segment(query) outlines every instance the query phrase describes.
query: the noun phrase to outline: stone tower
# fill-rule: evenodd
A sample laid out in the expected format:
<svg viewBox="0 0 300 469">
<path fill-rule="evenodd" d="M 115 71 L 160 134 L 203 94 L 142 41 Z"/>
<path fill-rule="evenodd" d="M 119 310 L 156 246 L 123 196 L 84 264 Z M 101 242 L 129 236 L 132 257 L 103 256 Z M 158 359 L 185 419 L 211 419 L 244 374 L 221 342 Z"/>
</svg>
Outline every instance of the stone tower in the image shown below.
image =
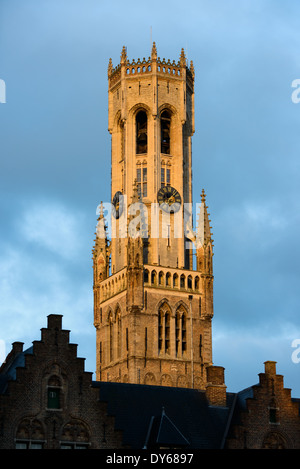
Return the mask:
<svg viewBox="0 0 300 469">
<path fill-rule="evenodd" d="M 178 62 L 158 58 L 154 42 L 149 59 L 128 61 L 126 47 L 121 52 L 120 64 L 114 68 L 110 59 L 108 69 L 108 128 L 111 135 L 111 196 L 109 204 L 101 204 L 93 253 L 94 285 L 94 323 L 96 330 L 96 378 L 100 380 L 206 389 L 207 384 L 206 368 L 212 365 L 211 321 L 213 316 L 213 302 L 212 241 L 204 190 L 197 208 L 197 229 L 193 231 L 192 212 L 192 136 L 194 132 L 194 69 L 191 61 L 189 68 L 183 48 Z"/>
</svg>

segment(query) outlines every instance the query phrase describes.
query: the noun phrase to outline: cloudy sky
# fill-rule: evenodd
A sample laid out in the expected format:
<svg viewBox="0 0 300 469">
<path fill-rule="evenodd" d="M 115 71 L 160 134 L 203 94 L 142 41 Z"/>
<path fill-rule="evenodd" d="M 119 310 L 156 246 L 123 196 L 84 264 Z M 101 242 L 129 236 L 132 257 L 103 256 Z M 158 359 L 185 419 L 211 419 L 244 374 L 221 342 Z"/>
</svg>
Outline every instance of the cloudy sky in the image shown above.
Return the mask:
<svg viewBox="0 0 300 469">
<path fill-rule="evenodd" d="M 292 389 L 292 396 L 300 398 L 300 364 L 292 361 L 292 342 L 300 338 L 300 183 L 300 104 L 292 101 L 293 81 L 300 78 L 300 3 L 296 0 L 193 0 L 188 3 L 176 0 L 141 2 L 133 1 L 65 0 L 0 0 L 0 78 L 6 85 L 6 103 L 0 103 L 0 341 L 8 353 L 13 341 L 23 341 L 27 347 L 40 338 L 40 329 L 46 326 L 48 313 L 63 314 L 63 327 L 71 330 L 71 341 L 78 344 L 78 355 L 86 358 L 86 371 L 95 371 L 95 331 L 93 325 L 92 280 L 92 251 L 96 222 L 96 209 L 101 200 L 108 201 L 110 192 L 110 138 L 107 128 L 107 67 L 110 56 L 115 66 L 119 63 L 122 46 L 126 44 L 129 60 L 150 56 L 151 41 L 156 41 L 159 57 L 178 61 L 182 46 L 189 60 L 193 60 L 196 72 L 195 91 L 196 132 L 193 138 L 194 203 L 199 202 L 202 188 L 206 191 L 214 236 L 215 314 L 213 322 L 213 358 L 215 364 L 224 366 L 227 390 L 235 392 L 258 382 L 258 373 L 263 372 L 265 360 L 277 360 L 277 372 L 284 375 L 285 386 Z"/>
</svg>

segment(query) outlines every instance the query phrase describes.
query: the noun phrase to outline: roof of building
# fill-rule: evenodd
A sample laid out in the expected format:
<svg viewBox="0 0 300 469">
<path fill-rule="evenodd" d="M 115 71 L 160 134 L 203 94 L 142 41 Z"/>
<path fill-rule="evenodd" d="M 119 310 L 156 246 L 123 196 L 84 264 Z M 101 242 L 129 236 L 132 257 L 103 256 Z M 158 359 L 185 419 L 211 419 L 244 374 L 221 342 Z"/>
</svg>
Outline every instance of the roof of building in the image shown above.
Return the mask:
<svg viewBox="0 0 300 469">
<path fill-rule="evenodd" d="M 195 389 L 121 383 L 92 381 L 92 386 L 99 390 L 99 402 L 105 402 L 107 406 L 107 414 L 113 416 L 115 420 L 115 430 L 122 431 L 124 446 L 136 449 L 168 448 L 201 449 L 215 449 L 222 448 L 233 426 L 240 424 L 241 413 L 247 410 L 247 399 L 254 397 L 253 390 L 257 385 L 251 386 L 237 393 L 226 393 L 227 403 L 226 407 L 209 405 L 205 391 Z M 33 346 L 24 351 L 17 342 L 15 347 L 0 368 L 0 394 L 6 394 L 9 380 L 15 380 L 17 368 L 25 366 L 26 355 L 33 353 Z M 300 403 L 300 399 L 293 398 L 292 401 Z"/>
<path fill-rule="evenodd" d="M 4 394 L 7 388 L 7 384 L 9 380 L 16 380 L 16 368 L 25 366 L 25 355 L 33 353 L 33 346 L 32 346 L 26 350 L 21 352 L 10 358 L 10 355 L 8 355 L 6 362 L 3 363 L 0 368 L 0 394 Z"/>
<path fill-rule="evenodd" d="M 135 448 L 165 447 L 198 448 L 212 449 L 221 447 L 225 435 L 233 401 L 233 394 L 227 394 L 228 406 L 224 407 L 210 406 L 203 391 L 192 389 L 107 382 L 93 382 L 93 386 L 98 387 L 100 401 L 107 402 L 107 413 L 115 417 L 115 429 L 123 431 L 123 445 Z"/>
</svg>

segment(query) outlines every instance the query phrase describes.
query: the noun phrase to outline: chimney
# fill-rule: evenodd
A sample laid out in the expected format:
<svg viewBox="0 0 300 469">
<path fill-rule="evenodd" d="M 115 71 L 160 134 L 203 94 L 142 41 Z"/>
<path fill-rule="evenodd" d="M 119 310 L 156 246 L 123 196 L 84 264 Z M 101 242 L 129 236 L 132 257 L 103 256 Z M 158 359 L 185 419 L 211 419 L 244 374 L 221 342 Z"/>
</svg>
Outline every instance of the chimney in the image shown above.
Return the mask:
<svg viewBox="0 0 300 469">
<path fill-rule="evenodd" d="M 206 368 L 207 374 L 206 396 L 208 400 L 210 405 L 215 406 L 219 406 L 226 407 L 226 387 L 224 381 L 224 368 L 219 366 L 210 366 Z"/>
<path fill-rule="evenodd" d="M 264 361 L 265 369 L 265 374 L 269 376 L 275 376 L 276 374 L 276 362 L 274 361 L 266 361 L 265 363 Z"/>
<path fill-rule="evenodd" d="M 61 330 L 62 328 L 62 315 L 53 314 L 49 314 L 51 315 L 48 315 L 48 329 L 52 329 Z"/>
<path fill-rule="evenodd" d="M 15 357 L 18 354 L 23 352 L 23 347 L 24 343 L 20 342 L 19 342 L 15 341 L 17 342 L 12 343 L 12 349 Z"/>
</svg>

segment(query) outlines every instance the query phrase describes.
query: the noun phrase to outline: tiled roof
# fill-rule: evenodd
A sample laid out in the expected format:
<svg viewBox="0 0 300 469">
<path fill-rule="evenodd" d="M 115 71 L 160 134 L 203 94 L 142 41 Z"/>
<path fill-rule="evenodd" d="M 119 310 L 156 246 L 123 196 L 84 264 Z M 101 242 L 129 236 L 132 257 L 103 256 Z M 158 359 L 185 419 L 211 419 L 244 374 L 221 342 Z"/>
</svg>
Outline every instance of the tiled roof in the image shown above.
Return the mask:
<svg viewBox="0 0 300 469">
<path fill-rule="evenodd" d="M 33 346 L 22 352 L 17 354 L 11 361 L 7 361 L 9 362 L 2 365 L 3 370 L 0 374 L 0 394 L 4 394 L 7 388 L 7 382 L 10 380 L 15 380 L 16 378 L 16 369 L 19 367 L 24 367 L 25 365 L 25 355 L 30 354 L 32 354 L 33 348 Z"/>
</svg>

